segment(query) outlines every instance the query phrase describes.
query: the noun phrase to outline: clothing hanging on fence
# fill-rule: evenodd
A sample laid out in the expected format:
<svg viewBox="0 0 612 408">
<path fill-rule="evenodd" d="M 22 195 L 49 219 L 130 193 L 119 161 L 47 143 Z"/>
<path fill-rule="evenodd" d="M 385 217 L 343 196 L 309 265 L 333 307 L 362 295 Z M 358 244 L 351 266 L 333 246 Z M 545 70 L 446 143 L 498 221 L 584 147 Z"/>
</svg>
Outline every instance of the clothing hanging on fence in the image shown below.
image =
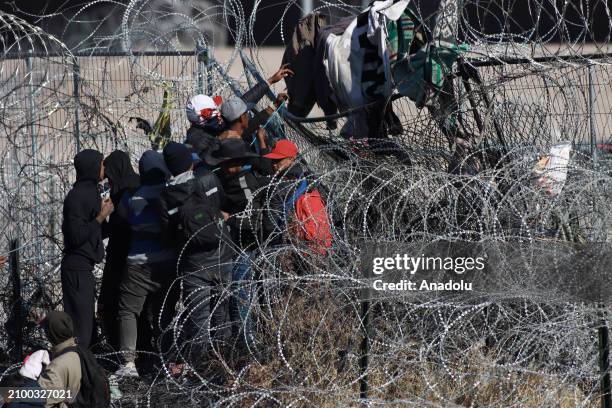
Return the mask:
<svg viewBox="0 0 612 408">
<path fill-rule="evenodd" d="M 355 18 L 343 19 L 332 25 L 327 25 L 325 17 L 316 12 L 303 18 L 296 27 L 291 43 L 286 48 L 283 62 L 291 62 L 296 75 L 286 80 L 291 100 L 289 107 L 290 112 L 299 116 L 307 116 L 315 102 L 324 110 L 325 116 L 377 102 L 386 110 L 392 107 L 386 103 L 395 91 L 413 100 L 418 107 L 423 107 L 431 90 L 438 93 L 443 87 L 445 77 L 450 73 L 453 63 L 465 48 L 457 46 L 457 5 L 455 0 L 442 0 L 437 5 L 437 12 L 433 13 L 431 3 L 424 8 L 418 1 L 415 7 L 409 0 L 380 0 L 374 2 L 363 12 Z M 402 131 L 394 113 L 375 115 L 376 123 L 365 110 L 359 110 L 350 114 L 340 134 L 345 137 L 365 137 L 380 136 L 378 130 L 391 129 L 394 134 Z M 335 121 L 328 121 L 328 127 L 335 128 Z"/>
<path fill-rule="evenodd" d="M 329 32 L 325 31 L 326 39 L 323 65 L 325 66 L 330 87 L 333 91 L 333 99 L 341 112 L 377 101 L 384 101 L 391 96 L 394 86 L 391 70 L 391 54 L 387 44 L 387 20 L 398 20 L 409 2 L 388 0 L 374 2 L 371 7 L 352 20 L 341 34 L 337 31 Z M 344 137 L 372 137 L 380 126 L 371 122 L 366 111 L 360 110 L 351 114 L 341 132 Z M 395 115 L 376 115 L 377 117 L 392 120 Z M 388 128 L 393 125 L 389 123 L 383 127 Z M 390 104 L 386 109 L 391 109 Z"/>
<path fill-rule="evenodd" d="M 351 23 L 353 19 L 351 16 L 340 20 L 335 24 L 322 27 L 316 40 L 316 53 L 314 63 L 314 78 L 316 98 L 317 103 L 326 116 L 332 115 L 338 112 L 337 104 L 335 100 L 334 93 L 327 75 L 327 68 L 325 63 L 326 53 L 326 42 L 330 35 L 340 36 Z M 336 126 L 335 121 L 328 121 L 328 127 L 334 130 Z"/>
<path fill-rule="evenodd" d="M 317 37 L 321 28 L 326 25 L 327 17 L 319 13 L 311 13 L 300 20 L 294 31 L 291 42 L 287 45 L 283 57 L 282 64 L 289 63 L 295 75 L 285 77 L 285 82 L 287 86 L 287 91 L 291 102 L 289 106 L 289 111 L 296 116 L 306 116 L 314 106 L 316 98 L 315 93 L 314 76 L 315 46 Z"/>
</svg>

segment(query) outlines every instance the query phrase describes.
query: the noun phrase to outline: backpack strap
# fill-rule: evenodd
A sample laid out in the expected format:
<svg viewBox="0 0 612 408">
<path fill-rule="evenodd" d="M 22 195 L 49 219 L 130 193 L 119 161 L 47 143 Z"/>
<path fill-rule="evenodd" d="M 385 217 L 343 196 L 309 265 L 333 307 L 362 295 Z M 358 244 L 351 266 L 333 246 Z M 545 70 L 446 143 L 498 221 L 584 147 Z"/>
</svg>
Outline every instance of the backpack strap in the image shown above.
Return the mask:
<svg viewBox="0 0 612 408">
<path fill-rule="evenodd" d="M 65 348 L 58 353 L 53 355 L 53 358 L 56 358 L 62 355 L 66 354 L 70 352 L 75 352 L 80 355 L 79 352 L 79 347 L 77 346 L 71 346 Z"/>
<path fill-rule="evenodd" d="M 303 179 L 298 186 L 291 197 L 287 201 L 285 204 L 285 221 L 289 213 L 289 212 L 295 209 L 295 205 L 297 201 L 301 196 L 307 192 L 308 188 L 308 183 L 306 179 Z"/>
</svg>

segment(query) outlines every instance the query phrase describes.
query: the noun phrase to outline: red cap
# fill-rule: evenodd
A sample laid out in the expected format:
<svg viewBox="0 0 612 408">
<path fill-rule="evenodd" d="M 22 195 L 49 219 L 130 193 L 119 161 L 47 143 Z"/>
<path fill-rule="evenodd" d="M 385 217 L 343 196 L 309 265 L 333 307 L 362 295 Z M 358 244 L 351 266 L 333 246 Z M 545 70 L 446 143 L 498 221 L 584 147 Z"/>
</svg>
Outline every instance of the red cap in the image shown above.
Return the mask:
<svg viewBox="0 0 612 408">
<path fill-rule="evenodd" d="M 263 157 L 271 159 L 275 159 L 294 158 L 298 155 L 298 149 L 296 145 L 292 142 L 286 139 L 282 139 L 277 142 L 273 149 L 270 153 L 263 156 Z"/>
</svg>

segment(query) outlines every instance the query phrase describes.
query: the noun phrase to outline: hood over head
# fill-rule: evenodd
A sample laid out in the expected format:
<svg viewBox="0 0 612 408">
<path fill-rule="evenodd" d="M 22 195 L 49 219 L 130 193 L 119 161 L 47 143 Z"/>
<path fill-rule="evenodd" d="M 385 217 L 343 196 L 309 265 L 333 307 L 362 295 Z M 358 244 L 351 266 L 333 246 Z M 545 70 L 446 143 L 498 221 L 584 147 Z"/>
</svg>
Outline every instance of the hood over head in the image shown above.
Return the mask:
<svg viewBox="0 0 612 408">
<path fill-rule="evenodd" d="M 139 184 L 139 177 L 135 172 L 132 167 L 129 156 L 126 152 L 119 150 L 115 150 L 104 160 L 105 170 L 105 176 L 109 180 L 111 188 L 110 192 L 112 196 L 127 188 L 137 187 Z"/>
<path fill-rule="evenodd" d="M 66 312 L 60 311 L 52 311 L 48 313 L 43 321 L 43 326 L 46 334 L 50 342 L 54 346 L 74 337 L 73 322 L 70 316 Z"/>
<path fill-rule="evenodd" d="M 139 166 L 140 180 L 142 184 L 151 185 L 164 184 L 172 176 L 166 165 L 162 154 L 156 151 L 148 150 L 144 152 L 139 161 Z"/>
<path fill-rule="evenodd" d="M 172 141 L 171 141 L 164 147 L 163 154 L 164 160 L 168 169 L 173 176 L 176 176 L 189 170 L 193 165 L 193 160 L 191 150 L 186 145 Z"/>
<path fill-rule="evenodd" d="M 103 156 L 99 151 L 91 149 L 86 149 L 77 153 L 74 158 L 74 166 L 76 170 L 76 181 L 90 180 L 96 182 L 100 181 L 100 172 Z"/>
</svg>

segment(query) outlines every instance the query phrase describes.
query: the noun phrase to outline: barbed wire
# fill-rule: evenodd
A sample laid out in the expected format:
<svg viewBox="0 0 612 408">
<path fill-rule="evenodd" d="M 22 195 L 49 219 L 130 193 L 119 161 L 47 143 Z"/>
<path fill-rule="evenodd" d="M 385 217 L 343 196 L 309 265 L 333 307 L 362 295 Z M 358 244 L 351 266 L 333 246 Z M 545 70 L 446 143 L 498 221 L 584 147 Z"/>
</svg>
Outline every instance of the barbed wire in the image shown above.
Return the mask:
<svg viewBox="0 0 612 408">
<path fill-rule="evenodd" d="M 543 243 L 551 243 L 555 256 L 563 260 L 564 253 L 552 243 L 605 244 L 596 255 L 605 260 L 611 237 L 611 163 L 606 154 L 612 132 L 612 80 L 609 47 L 612 20 L 608 3 L 599 0 L 580 7 L 543 0 L 530 3 L 527 10 L 499 0 L 458 2 L 458 36 L 470 47 L 462 62 L 479 74 L 464 80 L 457 69 L 452 74 L 453 109 L 442 111 L 433 104 L 419 110 L 407 97 L 389 101 L 402 124 L 400 134 L 378 140 L 347 140 L 323 121 L 285 120 L 286 137 L 298 144 L 302 162 L 312 171 L 308 182 L 322 190 L 332 227 L 332 248 L 323 257 L 280 224 L 269 238 L 258 240 L 250 278 L 226 285 L 220 293 L 184 299 L 161 336 L 172 344 L 162 348 L 162 341 L 138 352 L 139 359 L 153 361 L 139 380 L 120 380 L 123 397 L 114 401 L 115 406 L 248 406 L 351 406 L 361 403 L 359 388 L 367 376 L 369 405 L 436 406 L 595 406 L 599 400 L 597 328 L 609 320 L 609 304 L 574 300 L 554 291 L 534 290 L 526 284 L 541 271 L 531 255 Z M 227 73 L 239 64 L 239 51 L 244 48 L 259 66 L 267 64 L 253 34 L 264 5 L 255 1 L 251 12 L 239 1 L 171 2 L 132 0 L 128 2 L 95 1 L 40 14 L 36 26 L 15 14 L 1 13 L 0 106 L 2 126 L 0 173 L 2 246 L 19 237 L 22 293 L 21 312 L 25 319 L 26 351 L 46 344 L 35 318 L 62 303 L 59 271 L 62 243 L 60 229 L 62 200 L 73 182 L 72 158 L 79 148 L 94 147 L 106 155 L 116 148 L 127 151 L 135 163 L 150 142 L 129 119 L 137 116 L 154 122 L 162 105 L 163 86 L 170 86 L 172 137 L 182 142 L 188 124 L 182 107 L 189 96 L 202 91 L 199 75 L 215 94 L 229 95 L 247 89 L 247 73 L 233 79 Z M 362 242 L 422 243 L 448 240 L 491 243 L 523 245 L 520 274 L 507 265 L 494 274 L 505 282 L 501 289 L 485 292 L 448 292 L 414 298 L 387 292 L 383 295 L 363 298 Z M 241 290 L 249 301 L 242 308 L 250 325 L 229 341 L 217 341 L 214 334 L 224 329 L 211 320 L 194 336 L 186 336 L 185 325 L 200 304 L 229 302 Z M 6 329 L 0 343 L 5 355 L 13 354 L 16 323 L 11 274 L 0 277 L 0 318 Z M 538 168 L 539 160 L 565 141 L 572 147 L 564 181 L 557 181 L 554 195 L 538 182 L 556 170 Z M 279 218 L 271 199 L 294 192 L 300 180 L 289 186 L 276 179 L 255 194 L 264 198 L 263 208 L 247 207 L 251 219 Z M 212 56 L 225 39 L 219 28 L 224 27 L 235 45 L 225 60 L 216 60 L 203 71 L 194 45 L 206 47 Z M 357 13 L 361 7 L 350 2 L 323 2 L 313 9 L 343 15 Z M 99 358 L 109 370 L 117 369 L 122 353 L 103 345 Z M 294 22 L 284 21 L 298 2 L 284 4 L 279 34 L 288 44 Z M 443 129 L 439 111 L 456 118 L 458 125 L 451 141 Z M 370 338 L 367 369 L 362 367 L 362 341 L 366 327 Z M 176 279 L 163 307 L 173 308 L 170 293 L 180 287 L 186 277 Z M 192 368 L 177 376 L 170 367 L 179 361 Z M 516 13 L 527 13 L 534 23 L 521 28 Z M 69 36 L 87 26 L 87 35 L 66 45 Z M 65 19 L 58 34 L 44 22 Z M 237 256 L 244 255 L 232 242 L 220 242 Z M 340 111 L 337 130 L 349 119 Z M 195 351 L 208 348 L 206 359 Z M 366 323 L 363 303 L 369 303 Z"/>
</svg>

